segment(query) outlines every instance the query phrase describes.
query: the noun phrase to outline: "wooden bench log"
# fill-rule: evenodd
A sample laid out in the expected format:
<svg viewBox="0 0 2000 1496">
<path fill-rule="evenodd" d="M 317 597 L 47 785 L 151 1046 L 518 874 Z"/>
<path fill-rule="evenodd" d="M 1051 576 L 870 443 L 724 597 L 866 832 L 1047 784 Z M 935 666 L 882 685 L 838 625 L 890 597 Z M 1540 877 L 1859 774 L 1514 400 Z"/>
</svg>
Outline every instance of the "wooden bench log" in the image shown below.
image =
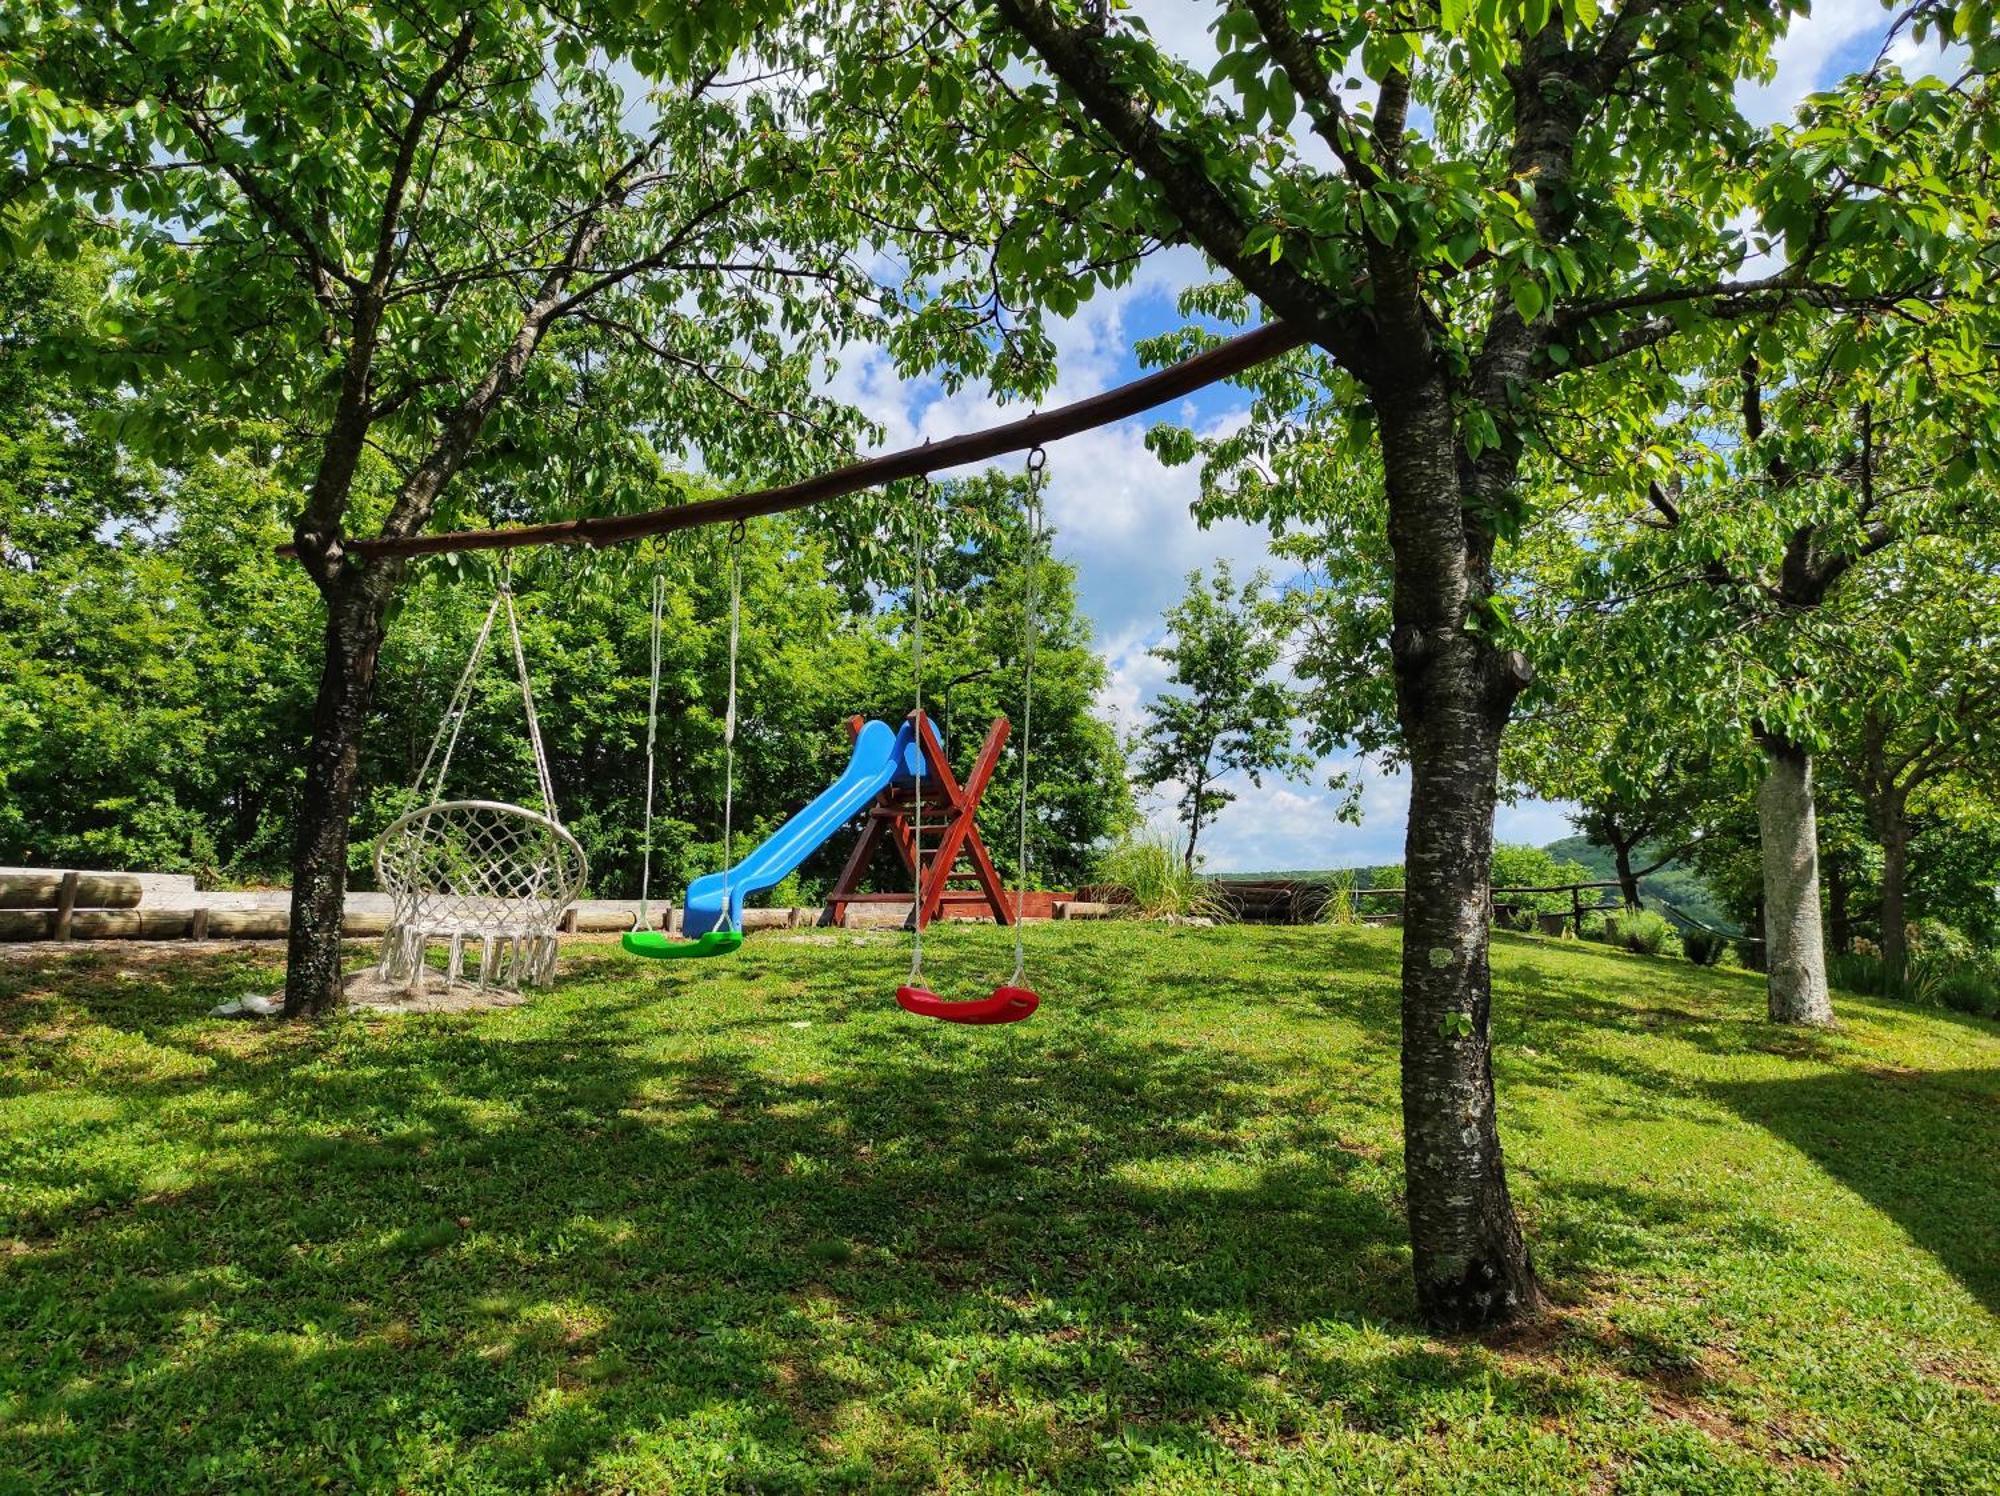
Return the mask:
<svg viewBox="0 0 2000 1496">
<path fill-rule="evenodd" d="M 1133 911 L 1133 905 L 1091 900 L 1078 899 L 1057 901 L 1054 905 L 1054 918 L 1058 920 L 1086 920 L 1115 918 Z"/>
<path fill-rule="evenodd" d="M 0 872 L 0 910 L 54 910 L 62 901 L 66 874 L 59 870 L 47 870 Z M 139 880 L 129 875 L 89 872 L 75 874 L 74 908 L 79 911 L 89 909 L 131 909 L 140 903 L 142 888 Z"/>
</svg>

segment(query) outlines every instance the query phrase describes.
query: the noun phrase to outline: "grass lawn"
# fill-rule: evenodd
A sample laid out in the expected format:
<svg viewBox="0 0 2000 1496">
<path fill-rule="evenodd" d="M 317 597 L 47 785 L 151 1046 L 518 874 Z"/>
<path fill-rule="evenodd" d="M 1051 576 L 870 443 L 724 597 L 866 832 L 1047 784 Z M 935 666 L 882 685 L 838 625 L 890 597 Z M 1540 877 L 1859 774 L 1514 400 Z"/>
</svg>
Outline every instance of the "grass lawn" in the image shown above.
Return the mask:
<svg viewBox="0 0 2000 1496">
<path fill-rule="evenodd" d="M 1847 997 L 1831 1038 L 1770 1029 L 1756 978 L 1519 936 L 1496 942 L 1498 1082 L 1512 1177 L 1559 1314 L 1511 1340 L 1439 1341 L 1414 1328 L 1400 1196 L 1394 931 L 1059 926 L 1029 935 L 1044 1008 L 1025 1025 L 970 1031 L 905 1017 L 891 1000 L 908 948 L 896 935 L 762 934 L 730 961 L 646 966 L 603 946 L 570 953 L 560 989 L 523 1008 L 471 1016 L 347 1018 L 318 1027 L 251 1027 L 200 1017 L 217 1000 L 271 985 L 277 952 L 164 959 L 106 947 L 0 965 L 0 1491 L 770 1491 L 861 1489 L 1976 1491 L 2000 1488 L 2000 1026 Z M 947 996 L 1007 970 L 1006 935 L 961 927 L 927 940 L 928 967 Z"/>
</svg>

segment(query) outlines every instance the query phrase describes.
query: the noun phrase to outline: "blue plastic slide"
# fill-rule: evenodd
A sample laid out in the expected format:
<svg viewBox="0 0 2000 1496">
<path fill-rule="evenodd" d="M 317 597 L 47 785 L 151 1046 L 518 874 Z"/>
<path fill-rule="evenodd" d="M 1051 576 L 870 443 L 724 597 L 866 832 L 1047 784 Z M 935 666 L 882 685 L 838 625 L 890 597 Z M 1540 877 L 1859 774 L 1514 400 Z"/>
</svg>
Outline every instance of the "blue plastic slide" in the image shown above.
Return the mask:
<svg viewBox="0 0 2000 1496">
<path fill-rule="evenodd" d="M 706 874 L 692 881 L 687 889 L 681 935 L 688 940 L 720 927 L 740 931 L 745 896 L 774 886 L 870 804 L 877 794 L 900 777 L 906 782 L 922 772 L 922 755 L 909 722 L 895 730 L 879 720 L 866 723 L 855 740 L 851 762 L 840 778 L 727 873 Z M 727 885 L 726 920 L 724 901 L 725 880 Z"/>
</svg>

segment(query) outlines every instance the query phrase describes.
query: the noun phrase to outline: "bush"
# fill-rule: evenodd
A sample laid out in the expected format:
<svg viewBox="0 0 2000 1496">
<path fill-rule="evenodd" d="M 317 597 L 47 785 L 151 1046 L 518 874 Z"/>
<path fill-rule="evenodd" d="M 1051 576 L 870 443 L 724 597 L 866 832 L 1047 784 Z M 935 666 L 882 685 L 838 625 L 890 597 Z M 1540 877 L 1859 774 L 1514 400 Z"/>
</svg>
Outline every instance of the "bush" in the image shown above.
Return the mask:
<svg viewBox="0 0 2000 1496">
<path fill-rule="evenodd" d="M 1910 952 L 1915 956 L 1947 962 L 1954 966 L 1968 965 L 1976 961 L 1979 953 L 1971 939 L 1955 928 L 1941 921 L 1923 918 L 1906 926 L 1906 938 Z"/>
<path fill-rule="evenodd" d="M 1864 995 L 1882 995 L 1886 984 L 1886 970 L 1879 954 L 1872 950 L 1856 950 L 1852 952 L 1831 954 L 1826 962 L 1829 986 Z"/>
<path fill-rule="evenodd" d="M 1220 916 L 1225 912 L 1211 892 L 1208 881 L 1186 867 L 1184 847 L 1176 836 L 1165 831 L 1143 830 L 1122 840 L 1102 855 L 1098 875 L 1099 881 L 1129 889 L 1137 912 L 1148 917 Z"/>
<path fill-rule="evenodd" d="M 1608 918 L 1603 912 L 1591 911 L 1584 914 L 1579 929 L 1580 937 L 1586 940 L 1602 942 L 1608 939 Z"/>
<path fill-rule="evenodd" d="M 1889 997 L 1922 1006 L 1941 1006 L 1958 1012 L 2000 1018 L 2000 973 L 1983 965 L 1968 941 L 1965 956 L 1917 953 L 1910 956 L 1901 985 L 1893 984 L 1879 952 L 1869 949 L 1832 955 L 1828 961 L 1829 984 L 1862 995 Z"/>
<path fill-rule="evenodd" d="M 1657 955 L 1664 951 L 1673 932 L 1667 920 L 1656 911 L 1642 909 L 1637 911 L 1622 910 L 1608 918 L 1606 938 L 1612 943 L 1638 954 Z"/>
<path fill-rule="evenodd" d="M 2000 977 L 1975 965 L 1963 965 L 1939 971 L 1931 987 L 1931 996 L 1936 1003 L 1953 1011 L 1991 1018 L 2000 1018 Z"/>
<path fill-rule="evenodd" d="M 1680 937 L 1682 950 L 1686 959 L 1699 966 L 1714 966 L 1719 963 L 1729 944 L 1728 938 L 1717 932 L 1699 928 L 1687 928 L 1682 931 Z"/>
<path fill-rule="evenodd" d="M 1763 941 L 1747 937 L 1737 937 L 1733 943 L 1735 956 L 1738 964 L 1748 971 L 1763 972 L 1766 968 L 1766 956 Z"/>
</svg>

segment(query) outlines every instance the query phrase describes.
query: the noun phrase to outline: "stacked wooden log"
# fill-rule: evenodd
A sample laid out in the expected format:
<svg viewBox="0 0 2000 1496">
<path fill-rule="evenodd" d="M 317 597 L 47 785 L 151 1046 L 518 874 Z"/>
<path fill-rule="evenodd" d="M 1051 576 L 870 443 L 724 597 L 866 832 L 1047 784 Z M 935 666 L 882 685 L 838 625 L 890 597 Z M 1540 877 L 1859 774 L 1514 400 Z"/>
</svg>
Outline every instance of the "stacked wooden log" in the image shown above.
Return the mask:
<svg viewBox="0 0 2000 1496">
<path fill-rule="evenodd" d="M 0 942 L 96 940 L 283 939 L 288 932 L 288 912 L 285 908 L 231 909 L 141 909 L 142 883 L 130 874 L 46 871 L 0 872 Z M 350 937 L 381 936 L 387 927 L 387 915 L 349 910 L 343 932 Z"/>
</svg>

